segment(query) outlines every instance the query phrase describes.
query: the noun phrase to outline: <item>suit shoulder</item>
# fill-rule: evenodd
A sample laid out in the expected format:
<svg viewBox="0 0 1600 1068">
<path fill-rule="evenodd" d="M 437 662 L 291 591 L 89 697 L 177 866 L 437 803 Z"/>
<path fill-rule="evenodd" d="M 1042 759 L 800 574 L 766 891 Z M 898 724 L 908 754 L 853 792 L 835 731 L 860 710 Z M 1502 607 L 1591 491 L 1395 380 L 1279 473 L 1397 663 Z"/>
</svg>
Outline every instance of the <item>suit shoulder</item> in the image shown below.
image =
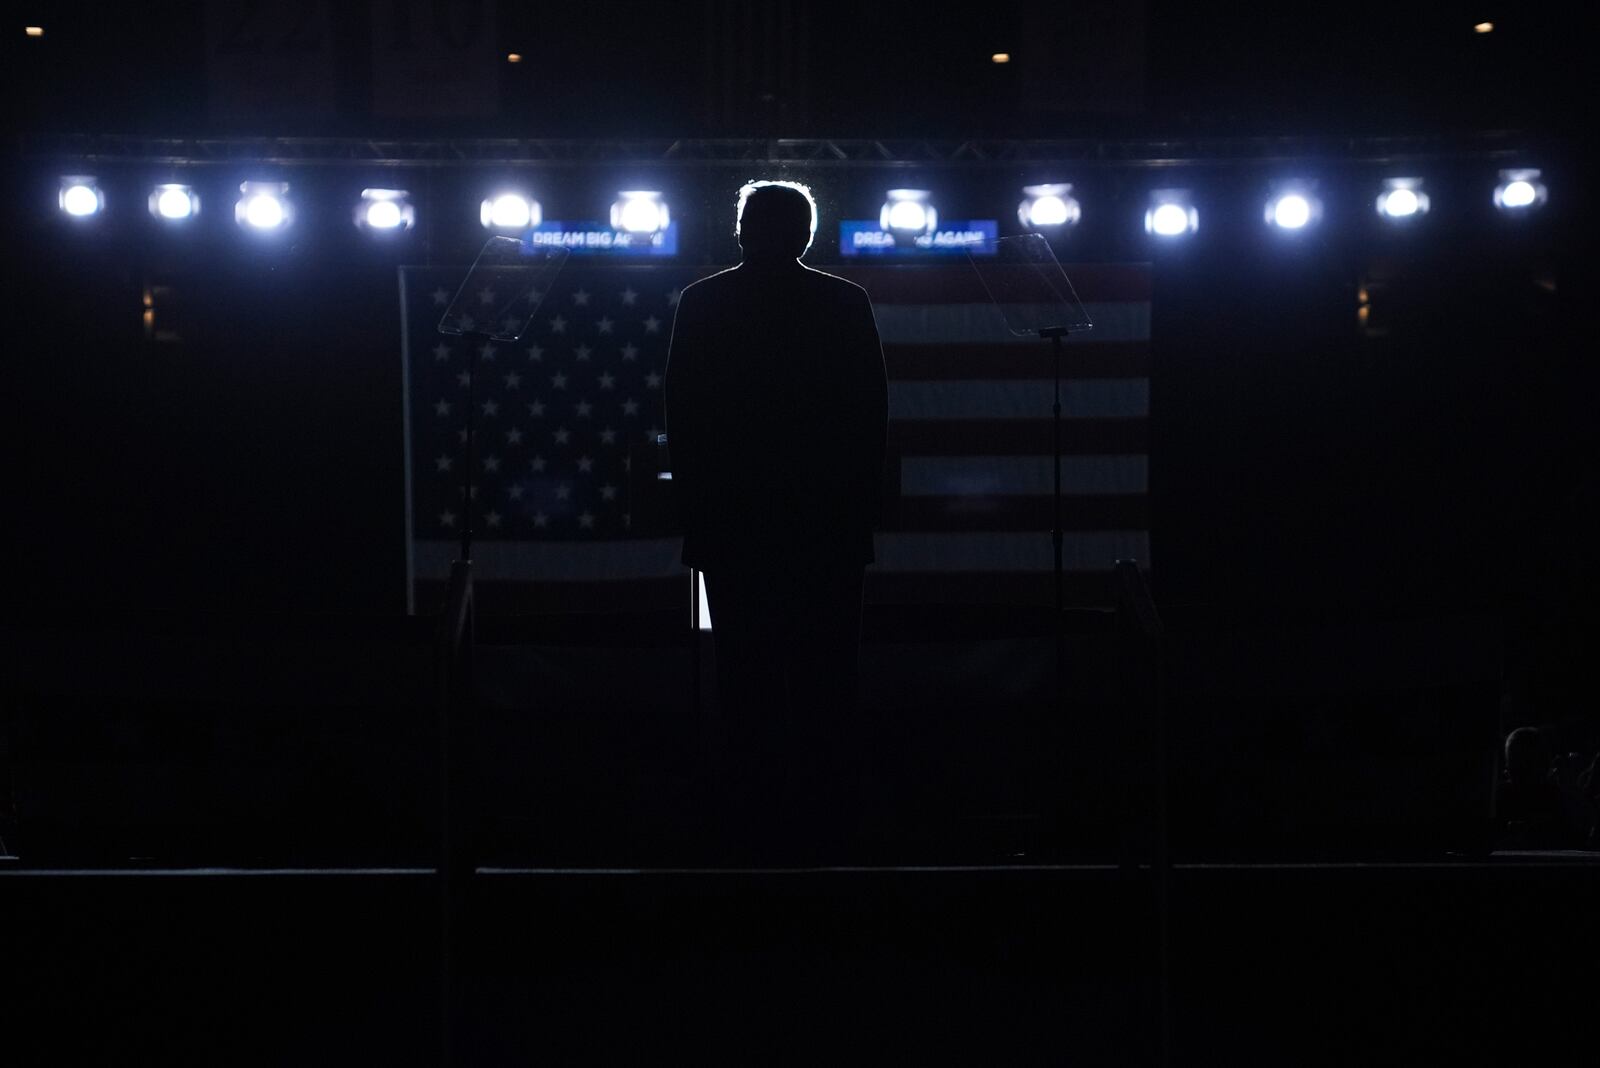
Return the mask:
<svg viewBox="0 0 1600 1068">
<path fill-rule="evenodd" d="M 696 280 L 683 287 L 679 297 L 680 302 L 692 293 L 699 297 L 723 287 L 731 281 L 729 277 L 736 268 L 729 268 Z"/>
<path fill-rule="evenodd" d="M 856 300 L 870 305 L 870 298 L 865 288 L 847 279 L 808 267 L 808 276 L 814 285 L 840 300 Z"/>
</svg>

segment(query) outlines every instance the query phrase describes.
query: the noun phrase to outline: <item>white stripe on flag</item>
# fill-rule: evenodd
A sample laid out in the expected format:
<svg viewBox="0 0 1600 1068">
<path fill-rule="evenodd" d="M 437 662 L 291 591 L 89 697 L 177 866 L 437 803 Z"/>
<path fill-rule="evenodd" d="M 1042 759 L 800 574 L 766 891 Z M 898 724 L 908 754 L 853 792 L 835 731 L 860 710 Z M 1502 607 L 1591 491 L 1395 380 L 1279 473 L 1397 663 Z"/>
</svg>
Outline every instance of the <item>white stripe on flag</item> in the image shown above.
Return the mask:
<svg viewBox="0 0 1600 1068">
<path fill-rule="evenodd" d="M 898 533 L 881 533 L 875 536 L 876 560 L 872 570 L 884 572 L 951 572 L 974 571 L 1011 572 L 1047 572 L 1053 570 L 1052 544 L 1049 532 L 987 533 Z M 1065 532 L 1063 540 L 1063 569 L 1067 571 L 1109 571 L 1118 559 L 1149 560 L 1149 535 L 1144 531 Z"/>
<path fill-rule="evenodd" d="M 966 496 L 1047 495 L 1053 493 L 1053 462 L 1051 456 L 985 457 L 964 456 L 960 457 L 908 457 L 902 459 L 900 487 L 902 496 Z M 1148 457 L 1141 454 L 1124 455 L 1066 455 L 1062 457 L 1062 492 L 1069 495 L 1138 495 L 1148 491 Z"/>
<path fill-rule="evenodd" d="M 1053 383 L 1050 379 L 970 380 L 899 381 L 889 383 L 889 409 L 891 419 L 1049 418 L 1053 401 Z M 1091 379 L 1064 381 L 1060 387 L 1064 418 L 1138 418 L 1149 416 L 1149 380 L 1145 378 Z"/>
<path fill-rule="evenodd" d="M 882 303 L 873 306 L 881 340 L 886 344 L 1012 343 L 1040 345 L 1045 343 L 1034 334 L 1014 335 L 1006 328 L 1004 316 L 995 304 L 923 304 L 907 305 Z M 1084 304 L 1093 325 L 1092 329 L 1066 341 L 1069 350 L 1074 343 L 1101 341 L 1144 341 L 1150 338 L 1150 303 L 1145 300 Z M 1033 317 L 1047 316 L 1048 309 L 1020 305 Z"/>
</svg>

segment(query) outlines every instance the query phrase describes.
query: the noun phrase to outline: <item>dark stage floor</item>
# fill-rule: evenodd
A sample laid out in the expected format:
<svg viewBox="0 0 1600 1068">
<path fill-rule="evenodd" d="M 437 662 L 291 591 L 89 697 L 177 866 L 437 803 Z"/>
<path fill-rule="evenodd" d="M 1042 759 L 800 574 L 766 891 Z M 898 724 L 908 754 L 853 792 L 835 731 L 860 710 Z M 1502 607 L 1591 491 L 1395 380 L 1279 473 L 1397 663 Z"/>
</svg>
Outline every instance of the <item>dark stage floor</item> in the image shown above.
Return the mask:
<svg viewBox="0 0 1600 1068">
<path fill-rule="evenodd" d="M 1040 865 L 787 869 L 480 869 L 468 888 L 460 958 L 466 1015 L 458 1037 L 464 1063 L 802 1063 L 853 1061 L 1109 1064 L 1154 1063 L 1160 1017 L 1154 881 L 1148 867 Z M 1182 864 L 1171 873 L 1170 945 L 1171 1064 L 1563 1064 L 1592 1042 L 1600 856 L 1522 853 L 1435 864 Z M 437 1062 L 440 1006 L 437 880 L 430 868 L 32 870 L 0 865 L 0 906 L 8 918 L 4 959 L 6 1063 L 403 1064 Z"/>
</svg>

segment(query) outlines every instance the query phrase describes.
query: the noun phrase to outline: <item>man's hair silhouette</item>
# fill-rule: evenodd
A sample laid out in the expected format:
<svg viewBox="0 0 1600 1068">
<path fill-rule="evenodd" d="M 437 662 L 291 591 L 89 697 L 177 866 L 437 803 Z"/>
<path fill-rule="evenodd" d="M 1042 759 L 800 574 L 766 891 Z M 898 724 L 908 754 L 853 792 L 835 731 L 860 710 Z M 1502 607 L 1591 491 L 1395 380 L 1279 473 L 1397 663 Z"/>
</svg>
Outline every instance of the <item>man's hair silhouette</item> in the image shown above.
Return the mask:
<svg viewBox="0 0 1600 1068">
<path fill-rule="evenodd" d="M 782 181 L 761 181 L 747 184 L 740 189 L 735 230 L 747 260 L 797 259 L 807 251 L 813 238 L 817 223 L 816 205 L 809 189 L 798 183 Z"/>
</svg>

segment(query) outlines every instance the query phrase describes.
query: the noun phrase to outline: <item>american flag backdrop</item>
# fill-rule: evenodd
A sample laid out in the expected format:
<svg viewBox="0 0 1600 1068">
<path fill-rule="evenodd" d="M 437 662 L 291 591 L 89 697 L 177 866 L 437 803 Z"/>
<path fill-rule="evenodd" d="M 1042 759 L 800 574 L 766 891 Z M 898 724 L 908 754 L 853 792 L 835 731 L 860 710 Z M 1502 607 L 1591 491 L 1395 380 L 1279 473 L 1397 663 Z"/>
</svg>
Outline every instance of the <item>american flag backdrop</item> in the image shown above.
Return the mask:
<svg viewBox="0 0 1600 1068">
<path fill-rule="evenodd" d="M 478 447 L 474 489 L 474 578 L 483 611 L 688 609 L 689 589 L 657 464 L 656 436 L 664 429 L 663 382 L 676 300 L 684 286 L 721 268 L 569 264 L 554 282 L 521 341 L 480 346 L 435 330 L 466 268 L 400 269 L 405 422 L 408 590 L 413 611 L 434 611 L 459 546 L 469 358 L 478 357 L 473 392 Z M 885 515 L 867 585 L 868 602 L 1051 603 L 1051 349 L 1040 339 L 1010 337 L 965 262 L 954 264 L 825 268 L 864 286 L 872 297 L 890 379 L 890 426 Z M 1069 604 L 1109 604 L 1111 565 L 1121 557 L 1149 562 L 1147 505 L 1150 281 L 1146 264 L 1066 266 L 1095 327 L 1068 340 L 1062 365 L 1064 563 Z"/>
</svg>

